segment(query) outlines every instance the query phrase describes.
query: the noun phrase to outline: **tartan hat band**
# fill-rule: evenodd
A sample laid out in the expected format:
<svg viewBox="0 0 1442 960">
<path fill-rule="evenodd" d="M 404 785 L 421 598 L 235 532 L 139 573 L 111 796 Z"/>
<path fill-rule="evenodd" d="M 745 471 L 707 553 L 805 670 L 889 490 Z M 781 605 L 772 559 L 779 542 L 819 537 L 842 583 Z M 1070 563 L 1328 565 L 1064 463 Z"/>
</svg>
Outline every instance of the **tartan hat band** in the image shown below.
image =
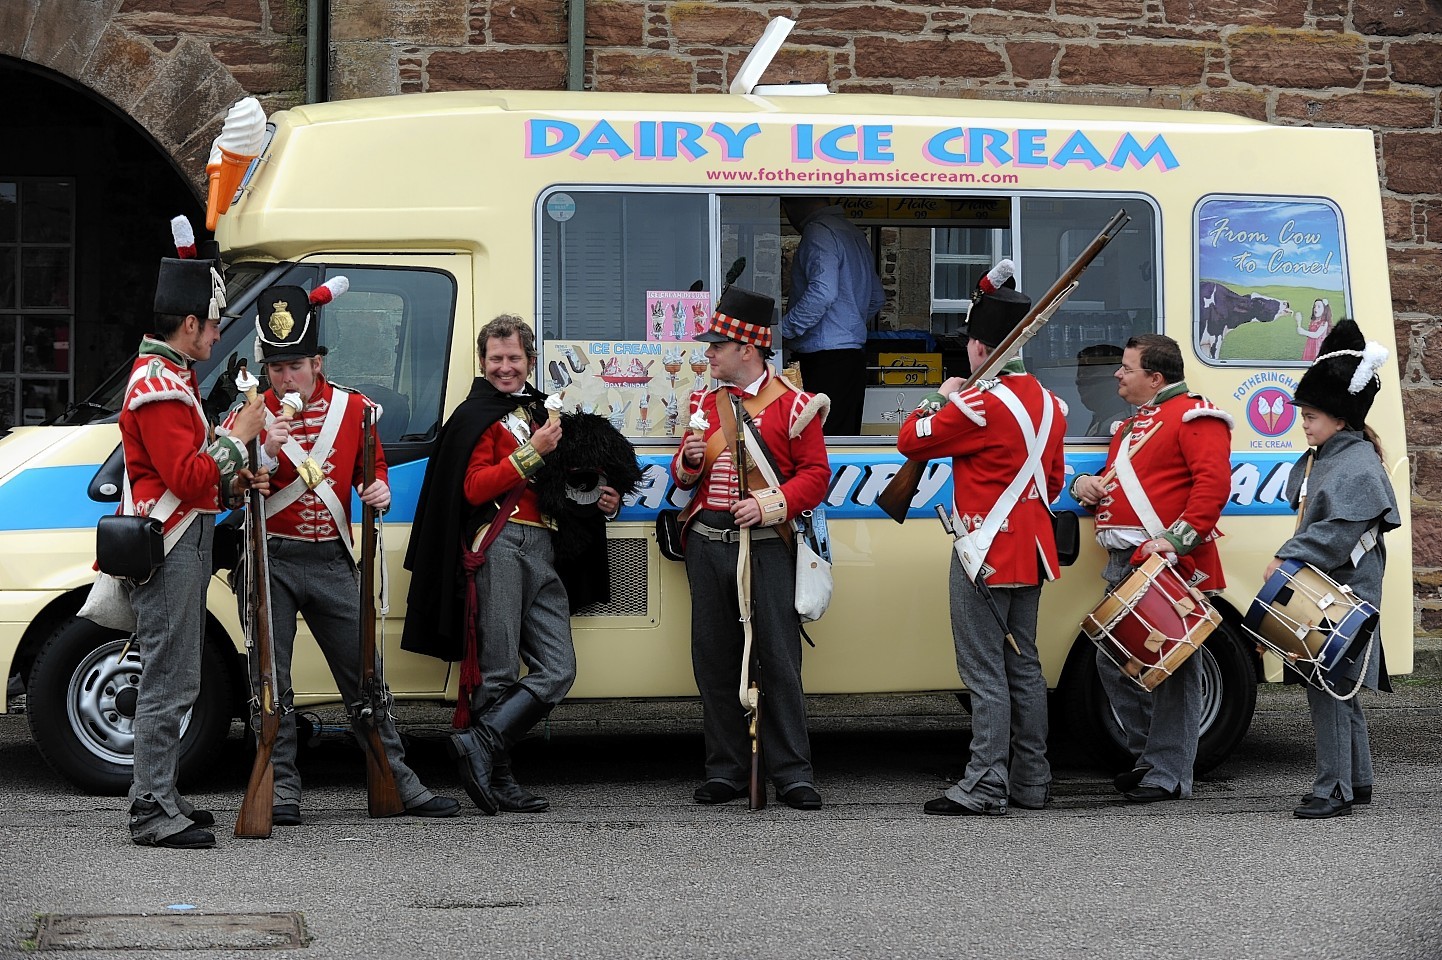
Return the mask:
<svg viewBox="0 0 1442 960">
<path fill-rule="evenodd" d="M 749 344 L 763 348 L 770 348 L 772 344 L 772 328 L 751 323 L 718 311 L 714 315 L 709 328 L 706 333 L 700 335 L 695 339 L 716 342 L 720 340 L 729 340 Z"/>
</svg>

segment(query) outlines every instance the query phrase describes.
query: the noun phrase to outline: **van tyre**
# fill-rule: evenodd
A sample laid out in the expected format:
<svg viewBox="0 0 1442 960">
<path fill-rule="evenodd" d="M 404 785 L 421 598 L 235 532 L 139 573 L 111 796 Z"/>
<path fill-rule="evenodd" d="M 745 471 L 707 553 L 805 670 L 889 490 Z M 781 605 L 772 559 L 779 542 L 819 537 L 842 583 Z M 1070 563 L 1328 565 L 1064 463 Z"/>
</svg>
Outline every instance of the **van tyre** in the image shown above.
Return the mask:
<svg viewBox="0 0 1442 960">
<path fill-rule="evenodd" d="M 130 787 L 133 751 L 132 723 L 136 689 L 143 667 L 134 649 L 125 651 L 126 635 L 100 627 L 87 620 L 73 617 L 61 623 L 43 643 L 33 663 L 27 686 L 27 715 L 32 738 L 49 766 L 79 788 L 93 794 L 118 795 L 126 793 Z M 231 675 L 221 645 L 206 641 L 202 655 L 201 690 L 196 705 L 182 722 L 179 776 L 182 782 L 200 777 L 217 756 L 229 730 L 233 696 Z"/>
<path fill-rule="evenodd" d="M 1256 705 L 1257 671 L 1251 647 L 1239 640 L 1240 630 L 1224 620 L 1193 656 L 1200 659 L 1203 678 L 1202 730 L 1194 772 L 1203 775 L 1226 760 L 1248 731 Z M 1062 713 L 1052 721 L 1053 730 L 1073 730 L 1074 742 L 1112 773 L 1131 768 L 1132 759 L 1126 749 L 1124 736 L 1097 674 L 1094 643 L 1085 636 L 1079 636 L 1069 655 L 1057 704 Z"/>
</svg>

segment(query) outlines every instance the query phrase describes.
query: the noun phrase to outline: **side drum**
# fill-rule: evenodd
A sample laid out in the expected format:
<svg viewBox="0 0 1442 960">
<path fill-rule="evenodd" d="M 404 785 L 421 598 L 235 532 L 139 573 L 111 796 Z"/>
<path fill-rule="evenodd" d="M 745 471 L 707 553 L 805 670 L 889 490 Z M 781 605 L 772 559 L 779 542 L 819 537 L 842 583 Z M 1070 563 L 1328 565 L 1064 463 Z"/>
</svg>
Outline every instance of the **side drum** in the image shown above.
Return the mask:
<svg viewBox="0 0 1442 960">
<path fill-rule="evenodd" d="M 1366 642 L 1371 635 L 1380 612 L 1372 604 L 1356 596 L 1349 586 L 1338 583 L 1314 566 L 1294 560 L 1283 562 L 1266 581 L 1244 618 L 1244 624 L 1266 648 L 1273 652 L 1310 684 L 1324 689 L 1323 676 L 1338 664 L 1355 643 Z"/>
<path fill-rule="evenodd" d="M 1153 555 L 1103 598 L 1096 608 L 1082 620 L 1081 629 L 1134 683 L 1151 692 L 1195 652 L 1221 622 L 1221 617 L 1198 590 L 1188 585 L 1162 557 Z"/>
</svg>

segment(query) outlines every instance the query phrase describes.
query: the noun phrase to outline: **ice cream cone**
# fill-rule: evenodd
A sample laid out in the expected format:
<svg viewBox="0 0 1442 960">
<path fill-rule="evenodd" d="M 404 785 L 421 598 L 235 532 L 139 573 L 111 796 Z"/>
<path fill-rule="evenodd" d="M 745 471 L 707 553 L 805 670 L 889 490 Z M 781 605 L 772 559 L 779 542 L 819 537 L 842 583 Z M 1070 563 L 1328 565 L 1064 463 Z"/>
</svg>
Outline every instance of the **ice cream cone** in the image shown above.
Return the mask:
<svg viewBox="0 0 1442 960">
<path fill-rule="evenodd" d="M 212 152 L 211 160 L 206 167 L 209 181 L 206 222 L 208 230 L 214 230 L 219 216 L 227 211 L 248 167 L 255 157 L 235 153 L 218 145 Z"/>
<path fill-rule="evenodd" d="M 304 404 L 299 394 L 294 391 L 290 391 L 281 398 L 281 412 L 283 417 L 287 419 L 292 419 L 303 408 Z"/>
</svg>

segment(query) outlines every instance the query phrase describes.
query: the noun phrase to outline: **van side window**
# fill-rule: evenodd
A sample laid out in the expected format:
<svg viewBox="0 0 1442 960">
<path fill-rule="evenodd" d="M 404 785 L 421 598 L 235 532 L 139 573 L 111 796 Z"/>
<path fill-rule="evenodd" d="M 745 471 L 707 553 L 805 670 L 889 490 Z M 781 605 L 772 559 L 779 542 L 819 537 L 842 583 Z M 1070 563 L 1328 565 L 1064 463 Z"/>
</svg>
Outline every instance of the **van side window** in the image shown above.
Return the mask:
<svg viewBox="0 0 1442 960">
<path fill-rule="evenodd" d="M 1157 311 L 1161 278 L 1156 267 L 1159 253 L 1156 210 L 1146 201 L 1129 198 L 1025 198 L 1020 201 L 1019 255 L 1022 289 L 1037 302 L 1120 207 L 1133 218 L 1082 274 L 1079 286 L 1024 351 L 1028 370 L 1068 405 L 1068 440 L 1103 442 L 1110 437 L 1112 425 L 1133 412 L 1117 395 L 1114 374 L 1126 341 L 1134 334 L 1160 331 Z"/>
<path fill-rule="evenodd" d="M 350 266 L 332 263 L 319 270 L 314 265 L 296 266 L 277 282 L 299 284 L 308 290 L 333 277 L 343 275 L 351 281 L 349 291 L 320 310 L 320 343 L 328 349 L 324 370 L 329 381 L 361 391 L 384 409 L 378 428 L 390 462 L 401 462 L 414 458 L 391 448 L 406 443 L 422 443 L 434 437 L 439 427 L 444 383 L 456 297 L 455 280 L 450 274 L 435 270 Z M 202 394 L 209 397 L 213 386 L 224 390 L 223 378 L 233 376 L 236 357 L 254 358 L 255 329 L 252 322 L 239 324 L 240 338 L 223 344 L 227 355 L 202 382 Z M 254 370 L 265 386 L 264 368 Z"/>
</svg>

